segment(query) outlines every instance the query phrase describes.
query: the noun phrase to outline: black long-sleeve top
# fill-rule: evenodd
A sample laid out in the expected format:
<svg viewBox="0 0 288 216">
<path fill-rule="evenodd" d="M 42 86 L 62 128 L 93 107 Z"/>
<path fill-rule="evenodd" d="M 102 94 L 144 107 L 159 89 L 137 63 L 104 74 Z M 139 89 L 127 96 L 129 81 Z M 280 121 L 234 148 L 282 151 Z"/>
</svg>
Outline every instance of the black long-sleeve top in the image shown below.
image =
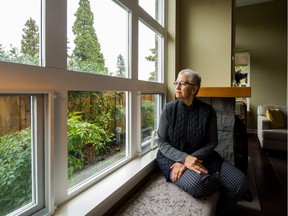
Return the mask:
<svg viewBox="0 0 288 216">
<path fill-rule="evenodd" d="M 191 106 L 187 106 L 180 100 L 176 100 L 167 104 L 161 115 L 158 130 L 158 137 L 156 140 L 159 148 L 157 156 L 157 163 L 167 177 L 170 172 L 170 166 L 176 162 L 184 163 L 187 156 L 190 155 L 194 156 L 201 160 L 203 160 L 213 152 L 218 143 L 217 123 L 217 119 L 215 111 L 211 106 L 195 98 Z"/>
</svg>

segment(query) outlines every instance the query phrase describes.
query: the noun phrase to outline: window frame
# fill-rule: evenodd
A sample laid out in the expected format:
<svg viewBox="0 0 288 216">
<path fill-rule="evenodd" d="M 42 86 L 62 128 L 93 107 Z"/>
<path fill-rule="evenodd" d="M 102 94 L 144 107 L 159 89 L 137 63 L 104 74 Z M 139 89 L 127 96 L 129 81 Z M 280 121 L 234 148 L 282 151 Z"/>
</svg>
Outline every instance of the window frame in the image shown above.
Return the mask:
<svg viewBox="0 0 288 216">
<path fill-rule="evenodd" d="M 50 212 L 53 208 L 51 205 L 53 200 L 52 195 L 54 189 L 51 187 L 53 183 L 53 168 L 54 166 L 52 150 L 54 146 L 53 138 L 54 112 L 54 93 L 49 91 L 28 91 L 0 90 L 0 96 L 29 96 L 31 101 L 30 109 L 31 107 L 31 150 L 32 180 L 32 202 L 8 214 L 15 215 L 24 214 L 31 215 L 36 213 L 41 215 Z"/>
<path fill-rule="evenodd" d="M 68 186 L 68 196 L 73 196 L 75 195 L 94 184 L 96 182 L 102 179 L 109 174 L 125 164 L 126 163 L 131 160 L 131 146 L 129 142 L 129 137 L 126 132 L 126 138 L 125 149 L 126 153 L 125 154 L 126 156 L 117 161 L 98 172 L 93 175 L 92 175 L 79 183 L 75 185 L 70 188 Z M 128 108 L 126 108 L 126 113 L 125 120 L 126 123 L 125 128 L 127 132 L 129 129 L 128 117 L 129 115 Z M 126 107 L 128 107 L 129 96 L 128 92 L 125 92 L 125 95 Z"/>
<path fill-rule="evenodd" d="M 39 213 L 40 214 L 48 212 L 53 213 L 56 206 L 61 204 L 76 195 L 104 177 L 104 175 L 79 190 L 72 193 L 68 194 L 68 178 L 67 171 L 68 167 L 67 156 L 67 113 L 68 91 L 72 90 L 83 91 L 128 91 L 127 122 L 127 128 L 130 132 L 127 139 L 130 144 L 129 150 L 131 157 L 122 164 L 123 166 L 141 153 L 141 127 L 140 123 L 141 113 L 139 95 L 140 92 L 162 94 L 164 101 L 166 94 L 166 85 L 163 78 L 161 83 L 150 82 L 138 80 L 138 20 L 141 19 L 157 32 L 163 36 L 163 45 L 166 44 L 166 28 L 162 26 L 143 10 L 138 5 L 138 1 L 122 0 L 111 0 L 133 12 L 129 16 L 129 64 L 128 69 L 129 78 L 124 78 L 112 77 L 94 74 L 89 74 L 67 70 L 67 36 L 66 24 L 67 12 L 67 1 L 47 1 L 42 0 L 42 26 L 40 27 L 41 43 L 40 53 L 42 66 L 21 65 L 7 62 L 0 62 L 0 74 L 2 78 L 0 81 L 0 91 L 8 93 L 47 93 L 45 105 L 45 132 L 45 206 Z M 163 77 L 165 69 L 166 50 L 162 45 L 163 51 L 161 69 Z"/>
<path fill-rule="evenodd" d="M 153 93 L 146 94 L 148 93 L 142 93 L 140 96 L 140 98 L 143 96 L 144 95 L 152 95 L 155 97 L 157 96 L 158 98 L 155 104 L 153 105 L 158 107 L 157 113 L 153 113 L 156 115 L 156 121 L 154 124 L 155 128 L 152 130 L 151 134 L 151 138 L 142 142 L 142 128 L 141 131 L 141 155 L 143 155 L 152 150 L 156 147 L 155 140 L 155 139 L 157 135 L 157 131 L 160 120 L 161 112 L 163 108 L 166 101 L 165 100 L 165 94 Z M 140 99 L 141 103 L 142 105 L 142 100 Z M 141 122 L 142 124 L 142 120 L 141 118 Z"/>
</svg>

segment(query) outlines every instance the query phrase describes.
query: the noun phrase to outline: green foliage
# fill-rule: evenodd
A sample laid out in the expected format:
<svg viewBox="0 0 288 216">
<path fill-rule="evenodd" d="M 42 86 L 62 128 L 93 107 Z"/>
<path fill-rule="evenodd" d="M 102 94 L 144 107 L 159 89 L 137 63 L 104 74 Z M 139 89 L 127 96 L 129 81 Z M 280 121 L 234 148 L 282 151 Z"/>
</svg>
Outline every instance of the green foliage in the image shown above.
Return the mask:
<svg viewBox="0 0 288 216">
<path fill-rule="evenodd" d="M 82 120 L 97 124 L 106 131 L 111 131 L 110 127 L 113 122 L 113 116 L 115 112 L 115 105 L 111 102 L 116 101 L 118 97 L 121 97 L 121 94 L 115 93 L 105 92 L 107 93 L 100 92 L 78 91 L 70 91 L 69 94 L 69 98 L 68 105 L 70 113 L 77 112 L 82 112 Z"/>
<path fill-rule="evenodd" d="M 72 177 L 76 170 L 81 170 L 84 166 L 87 160 L 87 156 L 85 154 L 85 147 L 90 146 L 88 147 L 93 147 L 93 152 L 94 156 L 98 156 L 102 153 L 107 151 L 109 147 L 108 147 L 107 143 L 111 142 L 111 138 L 113 135 L 108 131 L 104 130 L 102 126 L 95 123 L 91 123 L 82 120 L 82 112 L 69 113 L 68 126 L 68 174 L 69 178 Z"/>
<path fill-rule="evenodd" d="M 152 54 L 149 56 L 145 57 L 146 60 L 151 62 L 155 62 L 157 60 L 156 55 L 156 49 L 154 48 L 152 49 L 150 49 L 150 50 Z"/>
<path fill-rule="evenodd" d="M 0 46 L 0 60 L 3 61 L 9 61 L 9 57 L 6 51 L 5 50 L 5 49 L 1 43 Z"/>
<path fill-rule="evenodd" d="M 154 48 L 152 49 L 150 49 L 150 50 L 152 54 L 149 56 L 145 57 L 146 60 L 151 62 L 155 62 L 155 71 L 150 72 L 149 82 L 150 81 L 157 81 L 157 76 L 156 78 L 157 70 L 158 66 L 156 65 L 158 64 L 157 59 L 158 53 L 155 51 L 158 51 Z"/>
<path fill-rule="evenodd" d="M 69 152 L 69 176 L 71 177 L 76 170 L 81 170 L 85 164 L 87 156 L 83 154 L 85 147 L 89 146 L 94 148 L 94 155 L 99 155 L 109 149 L 109 143 L 115 141 L 115 120 L 123 117 L 123 106 L 117 105 L 115 101 L 122 101 L 123 97 L 123 92 L 106 92 L 74 91 L 70 91 L 68 95 L 68 114 L 69 118 L 68 122 Z"/>
<path fill-rule="evenodd" d="M 29 127 L 27 129 L 0 137 L 0 215 L 5 215 L 28 203 L 32 201 L 32 191 L 31 187 L 32 183 L 31 176 L 31 132 Z"/>
<path fill-rule="evenodd" d="M 143 118 L 142 127 L 152 127 L 153 129 L 154 123 L 154 103 L 148 100 L 143 100 L 142 103 L 141 107 L 141 111 L 143 115 Z"/>
<path fill-rule="evenodd" d="M 107 68 L 104 68 L 96 64 L 91 61 L 80 61 L 76 60 L 71 57 L 69 62 L 68 63 L 68 69 L 71 70 L 83 72 L 95 74 L 107 75 L 108 73 L 108 72 Z"/>
<path fill-rule="evenodd" d="M 75 43 L 75 47 L 71 56 L 69 56 L 69 69 L 77 70 L 85 72 L 108 74 L 108 70 L 105 66 L 105 62 L 104 57 L 101 51 L 101 47 L 99 42 L 93 25 L 94 23 L 94 16 L 91 10 L 90 4 L 90 0 L 79 0 L 79 6 L 75 14 L 76 18 L 72 28 L 72 30 L 75 36 L 74 43 Z"/>
<path fill-rule="evenodd" d="M 126 115 L 126 110 L 124 106 L 122 105 L 117 105 L 116 104 L 115 109 L 114 115 L 116 119 L 123 119 Z"/>
<path fill-rule="evenodd" d="M 25 24 L 23 31 L 21 43 L 21 51 L 20 53 L 19 49 L 10 45 L 10 48 L 7 52 L 1 43 L 0 45 L 0 61 L 2 61 L 18 63 L 34 65 L 39 65 L 39 28 L 36 23 L 31 17 Z"/>
<path fill-rule="evenodd" d="M 5 215 L 32 201 L 32 181 L 31 177 L 32 173 L 31 168 L 31 132 L 29 127 L 27 129 L 0 137 L 0 211 L 0 215 Z M 68 172 L 70 178 L 77 170 L 81 170 L 85 164 L 86 158 L 85 152 L 84 150 L 86 146 L 93 147 L 95 156 L 99 155 L 107 151 L 109 147 L 108 147 L 107 143 L 111 142 L 112 138 L 115 135 L 104 129 L 95 123 L 82 120 L 82 113 L 78 112 L 74 113 L 70 113 L 68 121 Z"/>
<path fill-rule="evenodd" d="M 30 19 L 26 21 L 25 26 L 23 29 L 23 31 L 21 43 L 21 53 L 25 54 L 27 56 L 38 59 L 39 57 L 39 28 L 37 24 L 36 25 L 36 21 L 31 18 Z"/>
<path fill-rule="evenodd" d="M 123 55 L 119 54 L 117 58 L 117 68 L 116 75 L 119 77 L 125 77 L 126 75 L 126 69 Z"/>
<path fill-rule="evenodd" d="M 27 64 L 34 65 L 39 65 L 39 61 L 38 57 L 32 57 L 30 56 L 19 52 L 18 48 L 10 46 L 10 50 L 6 51 L 2 44 L 0 44 L 0 61 L 12 62 L 17 63 Z"/>
</svg>

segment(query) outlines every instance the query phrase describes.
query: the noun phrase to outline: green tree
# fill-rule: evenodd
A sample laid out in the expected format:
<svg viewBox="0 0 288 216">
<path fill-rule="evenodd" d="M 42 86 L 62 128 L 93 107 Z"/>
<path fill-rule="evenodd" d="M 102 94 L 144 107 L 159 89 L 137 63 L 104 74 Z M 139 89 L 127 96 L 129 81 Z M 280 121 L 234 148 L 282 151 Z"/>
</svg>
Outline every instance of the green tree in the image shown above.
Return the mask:
<svg viewBox="0 0 288 216">
<path fill-rule="evenodd" d="M 18 48 L 11 45 L 9 50 L 6 50 L 2 44 L 0 44 L 0 60 L 3 61 L 19 63 L 34 65 L 39 65 L 39 27 L 37 26 L 35 21 L 31 18 L 26 21 L 24 29 L 23 27 L 23 32 L 21 42 L 21 48 L 20 52 Z"/>
<path fill-rule="evenodd" d="M 20 50 L 16 47 L 14 47 L 11 43 L 10 45 L 10 49 L 6 50 L 4 46 L 0 43 L 0 60 L 3 61 L 19 63 L 34 65 L 39 65 L 39 27 L 37 26 L 35 21 L 31 18 L 29 18 L 24 25 L 21 42 L 21 50 Z"/>
<path fill-rule="evenodd" d="M 96 34 L 94 27 L 94 16 L 91 10 L 90 4 L 90 0 L 79 0 L 79 6 L 75 14 L 76 18 L 72 28 L 73 34 L 74 32 L 75 37 L 74 41 L 75 45 L 69 64 L 70 68 L 82 71 L 95 73 L 96 72 L 102 74 L 108 74 L 108 70 L 105 66 L 105 60 L 103 55 L 101 51 L 101 47 Z"/>
<path fill-rule="evenodd" d="M 126 75 L 126 69 L 124 59 L 122 55 L 120 53 L 117 58 L 117 68 L 116 75 L 119 77 L 125 77 Z"/>
<path fill-rule="evenodd" d="M 21 44 L 21 53 L 22 53 L 27 56 L 28 56 L 39 59 L 39 28 L 37 24 L 36 25 L 36 21 L 31 18 L 29 18 L 24 25 L 22 37 Z"/>
</svg>

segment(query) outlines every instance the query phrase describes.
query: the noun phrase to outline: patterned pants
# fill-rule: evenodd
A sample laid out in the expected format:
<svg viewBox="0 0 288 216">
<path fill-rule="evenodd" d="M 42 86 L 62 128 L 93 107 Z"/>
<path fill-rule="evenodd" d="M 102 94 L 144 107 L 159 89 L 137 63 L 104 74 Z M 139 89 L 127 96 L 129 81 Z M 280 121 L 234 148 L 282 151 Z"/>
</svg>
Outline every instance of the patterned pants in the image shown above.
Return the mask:
<svg viewBox="0 0 288 216">
<path fill-rule="evenodd" d="M 219 172 L 204 174 L 198 174 L 190 170 L 186 170 L 180 178 L 180 179 L 173 183 L 194 197 L 207 196 L 218 190 L 222 191 L 221 192 L 217 208 L 217 212 L 233 212 L 238 200 L 248 191 L 248 184 L 247 179 L 244 173 L 237 168 L 226 161 L 224 161 Z M 171 176 L 172 171 L 169 176 L 172 182 Z"/>
</svg>

